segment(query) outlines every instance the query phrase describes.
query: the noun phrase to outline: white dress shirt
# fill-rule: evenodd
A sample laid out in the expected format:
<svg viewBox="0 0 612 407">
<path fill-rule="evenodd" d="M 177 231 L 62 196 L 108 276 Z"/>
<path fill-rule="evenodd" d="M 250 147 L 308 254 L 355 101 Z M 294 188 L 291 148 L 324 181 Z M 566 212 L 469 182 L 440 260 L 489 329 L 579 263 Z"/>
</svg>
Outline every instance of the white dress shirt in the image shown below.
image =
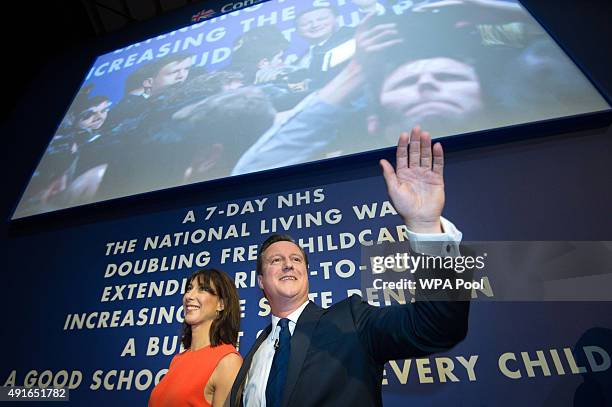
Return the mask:
<svg viewBox="0 0 612 407">
<path fill-rule="evenodd" d="M 243 394 L 244 407 L 266 407 L 266 386 L 275 352 L 274 343 L 279 339 L 280 329 L 278 325 L 280 318 L 272 314 L 272 328 L 270 333 L 254 354 L 247 376 Z M 447 219 L 441 217 L 443 233 L 437 233 L 427 234 L 408 231 L 408 236 L 412 250 L 424 254 L 435 256 L 459 256 L 459 244 L 462 238 L 462 233 Z M 293 334 L 299 317 L 309 302 L 307 301 L 288 316 L 290 333 Z"/>
<path fill-rule="evenodd" d="M 459 245 L 462 239 L 462 233 L 456 228 L 454 224 L 441 216 L 441 224 L 443 233 L 416 233 L 409 230 L 407 232 L 411 249 L 417 253 L 433 256 L 441 256 L 454 257 L 459 256 Z"/>
<path fill-rule="evenodd" d="M 280 333 L 280 327 L 277 323 L 282 319 L 272 314 L 272 328 L 270 333 L 257 350 L 254 356 L 249 370 L 247 376 L 243 394 L 244 407 L 266 407 L 266 387 L 275 351 L 274 343 L 278 340 Z M 298 320 L 301 314 L 309 302 L 307 301 L 288 316 L 290 333 L 293 334 Z"/>
</svg>

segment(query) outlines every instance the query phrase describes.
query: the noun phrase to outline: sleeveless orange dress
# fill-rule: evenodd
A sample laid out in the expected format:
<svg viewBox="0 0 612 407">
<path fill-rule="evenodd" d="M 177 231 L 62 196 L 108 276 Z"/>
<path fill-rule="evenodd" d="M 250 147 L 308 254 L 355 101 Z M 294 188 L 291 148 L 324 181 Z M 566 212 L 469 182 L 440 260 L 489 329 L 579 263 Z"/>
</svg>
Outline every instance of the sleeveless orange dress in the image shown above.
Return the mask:
<svg viewBox="0 0 612 407">
<path fill-rule="evenodd" d="M 204 396 L 204 389 L 220 360 L 227 355 L 233 353 L 239 354 L 235 347 L 229 344 L 223 344 L 213 347 L 207 346 L 196 351 L 186 350 L 175 356 L 172 360 L 168 371 L 152 391 L 148 405 L 150 407 L 202 406 L 210 407 Z"/>
</svg>

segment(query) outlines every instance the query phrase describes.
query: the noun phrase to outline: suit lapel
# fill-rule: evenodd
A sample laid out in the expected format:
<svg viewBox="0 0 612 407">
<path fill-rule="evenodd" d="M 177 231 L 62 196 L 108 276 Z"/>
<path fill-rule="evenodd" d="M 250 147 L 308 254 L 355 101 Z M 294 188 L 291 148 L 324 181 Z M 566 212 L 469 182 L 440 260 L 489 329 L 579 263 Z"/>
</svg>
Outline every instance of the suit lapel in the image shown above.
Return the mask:
<svg viewBox="0 0 612 407">
<path fill-rule="evenodd" d="M 271 332 L 272 325 L 270 323 L 258 337 L 244 360 L 232 387 L 230 397 L 230 406 L 235 407 L 243 405 L 242 394 L 241 394 L 244 388 L 244 384 L 254 355 L 259 347 Z"/>
<path fill-rule="evenodd" d="M 312 334 L 324 310 L 310 301 L 299 318 L 294 332 L 291 339 L 291 353 L 284 392 L 282 406 L 287 406 L 302 368 L 307 352 L 310 346 Z"/>
</svg>

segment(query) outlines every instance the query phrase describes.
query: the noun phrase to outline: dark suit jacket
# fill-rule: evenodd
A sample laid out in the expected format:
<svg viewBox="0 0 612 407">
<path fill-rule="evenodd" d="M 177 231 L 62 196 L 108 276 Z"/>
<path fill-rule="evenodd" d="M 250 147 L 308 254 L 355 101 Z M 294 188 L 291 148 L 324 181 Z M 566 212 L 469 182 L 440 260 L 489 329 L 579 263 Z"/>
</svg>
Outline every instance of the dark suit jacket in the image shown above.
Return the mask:
<svg viewBox="0 0 612 407">
<path fill-rule="evenodd" d="M 312 50 L 312 55 L 309 68 L 309 73 L 311 81 L 310 88 L 313 90 L 319 89 L 332 79 L 348 64 L 349 58 L 344 62 L 334 67 L 329 67 L 324 72 L 323 67 L 326 53 L 330 51 L 353 38 L 354 30 L 348 27 L 342 27 L 337 31 L 322 45 L 315 46 Z"/>
<path fill-rule="evenodd" d="M 324 310 L 311 302 L 305 308 L 298 321 L 291 339 L 291 354 L 284 394 L 283 407 L 364 406 L 382 406 L 381 390 L 384 364 L 390 360 L 418 357 L 448 349 L 464 338 L 467 331 L 467 321 L 469 302 L 445 302 L 441 301 L 423 302 L 378 308 L 363 302 L 361 297 L 355 295 Z M 270 324 L 261 334 L 245 359 L 232 388 L 230 402 L 231 406 L 240 406 L 246 377 L 256 351 L 271 331 Z"/>
</svg>

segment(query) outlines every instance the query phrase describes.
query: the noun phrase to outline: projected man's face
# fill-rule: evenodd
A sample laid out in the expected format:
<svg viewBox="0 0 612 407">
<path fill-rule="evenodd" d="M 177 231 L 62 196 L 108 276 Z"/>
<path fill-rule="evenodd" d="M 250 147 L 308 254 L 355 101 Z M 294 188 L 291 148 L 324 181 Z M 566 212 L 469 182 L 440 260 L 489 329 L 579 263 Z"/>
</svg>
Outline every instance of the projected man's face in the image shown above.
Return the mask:
<svg viewBox="0 0 612 407">
<path fill-rule="evenodd" d="M 264 291 L 273 308 L 284 308 L 288 305 L 302 305 L 308 298 L 308 278 L 306 262 L 301 250 L 296 244 L 288 241 L 279 241 L 269 246 L 262 255 L 263 259 L 262 275 L 258 275 L 258 279 L 259 285 Z"/>
<path fill-rule="evenodd" d="M 380 105 L 388 116 L 401 121 L 403 125 L 411 127 L 416 125 L 440 127 L 440 123 L 451 123 L 467 119 L 472 114 L 481 110 L 483 105 L 479 80 L 472 66 L 450 58 L 428 58 L 414 61 L 400 66 L 384 80 L 379 97 Z"/>
<path fill-rule="evenodd" d="M 85 130 L 98 130 L 104 123 L 107 117 L 111 101 L 104 101 L 103 102 L 86 110 L 86 111 L 81 114 L 81 118 L 78 123 L 79 127 Z"/>
<path fill-rule="evenodd" d="M 203 284 L 202 277 L 198 276 L 188 283 L 183 298 L 183 305 L 185 318 L 185 322 L 192 327 L 205 323 L 210 323 L 217 317 L 217 311 L 223 310 L 223 303 L 216 293 L 216 289 L 212 283 L 209 285 Z"/>
<path fill-rule="evenodd" d="M 152 78 L 151 89 L 151 93 L 154 94 L 165 87 L 184 82 L 187 78 L 191 67 L 193 63 L 191 57 L 179 61 L 172 62 L 162 67 L 156 76 Z"/>
<path fill-rule="evenodd" d="M 307 12 L 300 16 L 297 22 L 297 32 L 308 41 L 314 43 L 322 42 L 330 38 L 337 29 L 337 21 L 336 16 L 332 10 L 327 8 L 320 8 Z"/>
</svg>

